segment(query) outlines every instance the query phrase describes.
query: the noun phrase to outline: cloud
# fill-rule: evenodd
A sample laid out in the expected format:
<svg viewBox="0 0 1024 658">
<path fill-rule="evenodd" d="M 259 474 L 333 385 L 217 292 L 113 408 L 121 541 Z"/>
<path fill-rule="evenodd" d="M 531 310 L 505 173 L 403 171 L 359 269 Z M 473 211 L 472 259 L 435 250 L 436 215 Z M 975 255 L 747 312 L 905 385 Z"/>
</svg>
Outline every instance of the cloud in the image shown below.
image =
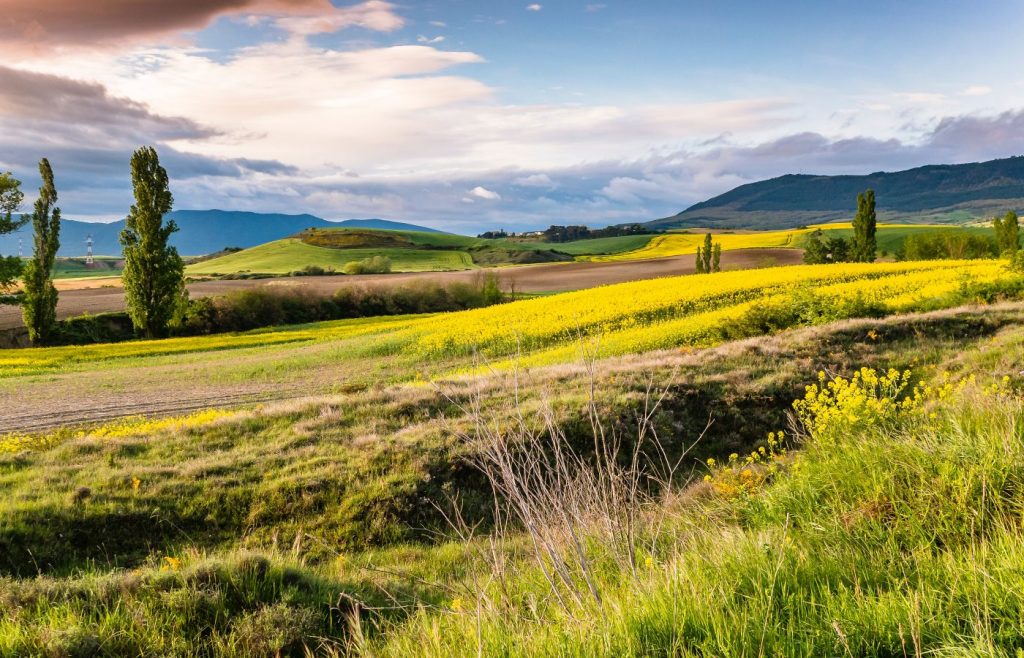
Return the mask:
<svg viewBox="0 0 1024 658">
<path fill-rule="evenodd" d="M 435 44 L 440 43 L 445 41 L 445 36 L 438 36 L 431 38 L 421 35 L 417 36 L 417 42 L 424 44 Z"/>
<path fill-rule="evenodd" d="M 961 95 L 974 97 L 987 95 L 992 92 L 992 88 L 985 85 L 970 85 L 961 92 Z"/>
<path fill-rule="evenodd" d="M 542 10 L 542 5 L 537 3 L 533 3 L 526 6 L 526 10 L 529 11 L 538 12 Z"/>
<path fill-rule="evenodd" d="M 76 125 L 87 126 L 94 131 L 101 126 L 111 130 L 139 131 L 161 140 L 209 138 L 218 132 L 187 118 L 161 116 L 153 113 L 144 104 L 125 98 L 114 97 L 100 84 L 83 82 L 59 76 L 39 73 L 0 66 L 0 119 L 21 121 L 38 127 L 47 122 L 69 127 Z"/>
<path fill-rule="evenodd" d="M 433 21 L 429 21 L 429 24 L 434 27 L 443 28 L 447 27 L 447 24 L 445 22 L 436 20 L 431 20 Z"/>
<path fill-rule="evenodd" d="M 392 31 L 404 25 L 402 19 L 394 13 L 392 4 L 381 0 L 368 0 L 351 6 L 338 8 L 327 0 L 146 0 L 5 0 L 0 17 L 0 51 L 24 51 L 41 54 L 70 47 L 94 47 L 104 45 L 120 45 L 158 38 L 180 41 L 180 33 L 204 28 L 221 16 L 273 16 L 282 28 L 300 34 L 332 32 L 355 26 L 378 31 Z"/>
<path fill-rule="evenodd" d="M 477 186 L 470 190 L 469 195 L 476 198 L 487 200 L 501 200 L 502 196 L 498 193 L 485 188 L 481 186 Z"/>
<path fill-rule="evenodd" d="M 531 175 L 517 178 L 512 181 L 514 184 L 525 187 L 539 187 L 550 188 L 555 186 L 555 185 L 551 178 L 546 174 L 533 174 Z"/>
</svg>

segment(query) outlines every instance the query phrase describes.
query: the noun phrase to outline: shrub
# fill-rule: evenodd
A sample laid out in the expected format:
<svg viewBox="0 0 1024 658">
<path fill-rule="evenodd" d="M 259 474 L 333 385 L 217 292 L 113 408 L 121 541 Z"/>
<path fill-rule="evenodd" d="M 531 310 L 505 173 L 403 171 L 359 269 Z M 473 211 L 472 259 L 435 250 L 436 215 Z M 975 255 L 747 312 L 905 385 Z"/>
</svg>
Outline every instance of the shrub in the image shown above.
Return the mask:
<svg viewBox="0 0 1024 658">
<path fill-rule="evenodd" d="M 346 264 L 343 269 L 344 273 L 348 275 L 375 274 L 390 273 L 392 266 L 391 260 L 383 256 L 374 256 L 358 261 L 353 261 Z"/>
<path fill-rule="evenodd" d="M 191 335 L 243 331 L 270 326 L 366 317 L 443 312 L 478 308 L 502 302 L 505 298 L 499 287 L 497 277 L 489 274 L 471 283 L 454 283 L 443 285 L 433 282 L 415 282 L 404 286 L 345 287 L 330 295 L 317 295 L 302 291 L 262 288 L 234 292 L 223 296 L 191 300 L 178 321 L 176 332 L 180 335 Z"/>
</svg>

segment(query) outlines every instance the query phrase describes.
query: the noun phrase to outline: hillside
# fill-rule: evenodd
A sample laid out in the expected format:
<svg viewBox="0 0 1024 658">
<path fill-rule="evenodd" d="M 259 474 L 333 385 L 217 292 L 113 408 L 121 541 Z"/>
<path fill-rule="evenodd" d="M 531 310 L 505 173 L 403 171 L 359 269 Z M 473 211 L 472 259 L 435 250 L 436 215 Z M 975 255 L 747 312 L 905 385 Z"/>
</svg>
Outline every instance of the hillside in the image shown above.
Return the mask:
<svg viewBox="0 0 1024 658">
<path fill-rule="evenodd" d="M 485 239 L 435 232 L 349 228 L 332 228 L 313 228 L 302 231 L 293 236 L 194 264 L 188 267 L 188 274 L 194 276 L 208 276 L 250 273 L 278 275 L 313 267 L 341 271 L 346 263 L 376 256 L 386 257 L 391 260 L 393 272 L 451 271 L 479 267 L 567 262 L 579 257 L 614 254 L 638 248 L 646 244 L 653 236 L 630 236 L 560 243 L 503 239 Z"/>
<path fill-rule="evenodd" d="M 977 163 L 950 165 L 930 165 L 899 172 L 878 172 L 866 175 L 787 175 L 745 185 L 690 207 L 677 215 L 649 222 L 647 226 L 657 229 L 700 227 L 779 229 L 824 222 L 850 219 L 856 208 L 856 195 L 868 188 L 875 189 L 879 220 L 906 223 L 962 223 L 987 218 L 1011 210 L 1024 211 L 1024 156 Z"/>
<path fill-rule="evenodd" d="M 380 219 L 361 219 L 330 221 L 307 214 L 294 215 L 242 212 L 215 210 L 179 210 L 168 213 L 168 218 L 175 220 L 180 229 L 171 239 L 173 245 L 185 256 L 198 256 L 216 252 L 228 247 L 250 247 L 286 237 L 312 227 L 343 227 L 404 230 L 437 233 L 434 229 Z M 62 223 L 59 256 L 78 257 L 85 255 L 87 236 L 92 235 L 94 242 L 94 255 L 120 256 L 119 236 L 124 224 L 123 220 L 110 223 L 84 222 L 66 219 Z M 9 255 L 18 254 L 18 237 L 24 238 L 26 255 L 30 249 L 31 235 L 28 229 L 23 229 L 20 234 L 0 235 L 0 254 Z"/>
</svg>

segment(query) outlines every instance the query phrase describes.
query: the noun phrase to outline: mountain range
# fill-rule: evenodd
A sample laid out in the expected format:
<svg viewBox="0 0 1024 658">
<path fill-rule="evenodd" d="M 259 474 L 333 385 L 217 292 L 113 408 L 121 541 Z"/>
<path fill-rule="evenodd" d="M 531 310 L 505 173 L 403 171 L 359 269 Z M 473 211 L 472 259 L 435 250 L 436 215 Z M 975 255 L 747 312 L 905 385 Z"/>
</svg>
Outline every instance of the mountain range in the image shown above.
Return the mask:
<svg viewBox="0 0 1024 658">
<path fill-rule="evenodd" d="M 169 213 L 167 217 L 177 223 L 180 230 L 172 235 L 171 242 L 183 256 L 197 256 L 216 252 L 228 247 L 247 248 L 289 236 L 308 228 L 364 228 L 440 232 L 433 229 L 400 222 L 378 219 L 352 219 L 340 221 L 331 221 L 307 214 L 298 215 L 253 213 L 216 210 L 182 210 Z M 124 221 L 102 223 L 62 220 L 59 256 L 82 257 L 86 252 L 86 239 L 91 235 L 94 242 L 93 251 L 96 256 L 117 256 L 121 254 L 119 236 L 124 227 Z M 25 256 L 31 251 L 31 226 L 26 226 L 18 234 L 0 235 L 0 255 L 14 255 L 18 253 L 18 239 L 23 238 Z"/>
<path fill-rule="evenodd" d="M 786 175 L 737 187 L 728 192 L 692 206 L 673 216 L 648 222 L 647 226 L 656 229 L 703 227 L 745 229 L 768 229 L 791 228 L 801 225 L 851 219 L 856 209 L 856 195 L 868 188 L 876 190 L 878 220 L 908 223 L 963 223 L 987 218 L 1013 210 L 1024 211 L 1024 155 L 979 163 L 951 165 L 930 165 L 897 172 L 878 172 L 866 175 Z"/>
</svg>

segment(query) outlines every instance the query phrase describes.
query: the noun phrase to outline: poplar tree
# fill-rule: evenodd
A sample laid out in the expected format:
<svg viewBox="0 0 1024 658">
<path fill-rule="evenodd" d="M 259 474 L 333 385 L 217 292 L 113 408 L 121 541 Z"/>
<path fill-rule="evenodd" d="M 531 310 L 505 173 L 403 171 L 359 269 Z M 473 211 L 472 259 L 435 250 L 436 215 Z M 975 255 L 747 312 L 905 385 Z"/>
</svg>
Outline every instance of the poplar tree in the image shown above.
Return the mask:
<svg viewBox="0 0 1024 658">
<path fill-rule="evenodd" d="M 853 262 L 874 262 L 876 258 L 876 228 L 875 195 L 872 188 L 857 196 L 858 211 L 853 221 L 854 237 L 850 256 Z"/>
<path fill-rule="evenodd" d="M 721 270 L 720 266 L 721 254 L 722 251 L 720 243 L 715 243 L 713 247 L 712 256 L 712 272 L 720 272 Z"/>
<path fill-rule="evenodd" d="M 713 246 L 711 233 L 706 233 L 704 240 L 704 245 L 701 254 L 703 261 L 703 269 L 704 273 L 712 273 L 712 256 Z"/>
<path fill-rule="evenodd" d="M 59 244 L 60 220 L 60 209 L 56 207 L 57 193 L 54 183 L 52 168 L 44 157 L 39 166 L 42 184 L 31 218 L 34 231 L 33 256 L 25 268 L 23 280 L 24 294 L 22 301 L 24 322 L 28 330 L 30 341 L 34 344 L 46 343 L 56 322 L 57 292 L 52 282 L 53 269 Z"/>
<path fill-rule="evenodd" d="M 702 253 L 702 249 L 700 245 L 696 246 L 695 267 L 695 271 L 697 274 L 701 274 L 705 273 L 704 266 L 704 261 Z"/>
<path fill-rule="evenodd" d="M 21 182 L 13 177 L 11 172 L 0 173 L 0 235 L 10 234 L 22 227 L 30 219 L 26 216 L 15 219 L 14 214 L 20 207 L 24 197 L 20 189 Z M 23 268 L 21 260 L 16 255 L 0 256 L 0 303 L 10 302 L 14 299 L 6 297 L 4 293 L 13 286 L 22 273 Z"/>
<path fill-rule="evenodd" d="M 141 147 L 131 157 L 131 175 L 135 200 L 126 219 L 125 229 L 121 232 L 120 239 L 124 252 L 125 267 L 122 275 L 128 311 L 136 331 L 149 338 L 165 336 L 172 319 L 185 297 L 184 278 L 184 264 L 176 249 L 169 244 L 169 237 L 179 229 L 173 220 L 164 223 L 164 217 L 172 208 L 173 200 L 166 171 L 160 164 L 156 150 L 151 147 Z"/>
</svg>

